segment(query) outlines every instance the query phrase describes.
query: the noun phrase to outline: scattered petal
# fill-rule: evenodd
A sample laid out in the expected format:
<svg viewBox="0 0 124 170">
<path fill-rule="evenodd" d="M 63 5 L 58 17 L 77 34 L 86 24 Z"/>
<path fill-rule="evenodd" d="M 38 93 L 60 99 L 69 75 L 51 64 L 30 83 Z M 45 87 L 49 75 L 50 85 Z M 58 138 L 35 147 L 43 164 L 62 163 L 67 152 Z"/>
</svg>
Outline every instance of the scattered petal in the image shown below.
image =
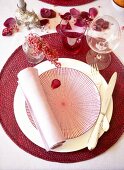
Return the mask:
<svg viewBox="0 0 124 170">
<path fill-rule="evenodd" d="M 67 11 L 64 15 L 60 15 L 61 18 L 65 20 L 70 20 L 71 18 L 71 14 L 68 12 Z"/>
<path fill-rule="evenodd" d="M 2 32 L 2 35 L 5 36 L 11 36 L 13 34 L 13 30 L 9 28 L 4 28 Z"/>
<path fill-rule="evenodd" d="M 54 10 L 45 8 L 42 8 L 40 11 L 41 16 L 44 18 L 52 18 L 56 17 L 56 12 Z"/>
<path fill-rule="evenodd" d="M 76 18 L 80 15 L 80 11 L 76 10 L 78 9 L 72 8 L 70 10 L 70 14 L 75 18 Z"/>
<path fill-rule="evenodd" d="M 109 28 L 109 22 L 101 18 L 95 21 L 97 22 L 94 24 L 94 30 L 99 31 L 101 31 Z"/>
<path fill-rule="evenodd" d="M 58 88 L 61 84 L 60 80 L 56 79 L 54 79 L 51 84 L 51 88 L 54 89 Z"/>
<path fill-rule="evenodd" d="M 103 25 L 102 26 L 103 29 L 108 29 L 109 27 L 109 22 L 108 21 L 104 21 Z"/>
<path fill-rule="evenodd" d="M 60 25 L 59 23 L 56 27 L 56 30 L 59 34 L 61 32 Z"/>
<path fill-rule="evenodd" d="M 122 32 L 124 30 L 124 26 L 122 26 L 121 28 Z"/>
<path fill-rule="evenodd" d="M 101 17 L 100 19 L 96 20 L 96 25 L 98 25 L 102 27 L 103 23 L 104 25 L 104 21 Z"/>
<path fill-rule="evenodd" d="M 70 30 L 72 30 L 70 23 L 69 22 L 65 25 L 65 29 Z"/>
<path fill-rule="evenodd" d="M 11 27 L 16 24 L 16 20 L 13 18 L 11 17 L 7 19 L 6 20 L 3 25 L 6 27 Z"/>
<path fill-rule="evenodd" d="M 81 18 L 77 18 L 77 19 L 74 25 L 81 27 L 86 27 L 87 25 L 87 24 L 86 20 L 85 20 Z"/>
<path fill-rule="evenodd" d="M 92 19 L 93 19 L 97 16 L 98 12 L 98 10 L 94 7 L 89 9 L 89 14 Z"/>
<path fill-rule="evenodd" d="M 80 17 L 83 19 L 89 20 L 89 19 L 90 16 L 88 12 L 83 11 L 80 13 Z"/>
<path fill-rule="evenodd" d="M 49 20 L 47 19 L 44 19 L 40 20 L 40 25 L 43 26 L 44 26 L 49 23 Z"/>
</svg>

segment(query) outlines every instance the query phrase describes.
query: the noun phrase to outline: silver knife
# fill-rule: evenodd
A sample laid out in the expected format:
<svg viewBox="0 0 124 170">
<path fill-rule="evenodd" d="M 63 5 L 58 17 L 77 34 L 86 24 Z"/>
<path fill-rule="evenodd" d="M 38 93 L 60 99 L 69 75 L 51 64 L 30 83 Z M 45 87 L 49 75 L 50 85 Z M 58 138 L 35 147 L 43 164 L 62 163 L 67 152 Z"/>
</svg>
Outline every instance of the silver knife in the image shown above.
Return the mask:
<svg viewBox="0 0 124 170">
<path fill-rule="evenodd" d="M 101 110 L 101 112 L 98 118 L 93 130 L 89 139 L 88 144 L 87 146 L 89 150 L 91 150 L 95 148 L 97 144 L 99 136 L 100 128 L 101 124 L 106 113 L 107 109 L 109 105 L 110 100 L 114 89 L 117 78 L 117 72 L 115 72 L 112 76 L 109 82 L 106 90 L 105 95 L 102 101 Z"/>
</svg>

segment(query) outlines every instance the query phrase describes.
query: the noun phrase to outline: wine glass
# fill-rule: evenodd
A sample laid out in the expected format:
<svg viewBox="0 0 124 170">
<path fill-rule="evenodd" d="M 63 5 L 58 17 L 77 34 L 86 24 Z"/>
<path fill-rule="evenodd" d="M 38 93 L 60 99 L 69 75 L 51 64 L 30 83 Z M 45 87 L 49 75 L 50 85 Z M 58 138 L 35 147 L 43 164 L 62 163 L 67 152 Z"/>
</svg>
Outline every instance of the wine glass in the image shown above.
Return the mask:
<svg viewBox="0 0 124 170">
<path fill-rule="evenodd" d="M 83 21 L 82 20 L 82 18 L 75 19 L 72 15 L 69 19 L 62 19 L 60 23 L 60 33 L 62 37 L 62 39 L 63 45 L 66 51 L 68 51 L 73 54 L 77 54 L 80 51 L 81 47 L 82 38 L 84 35 L 86 29 L 87 28 L 79 25 L 78 24 L 79 20 Z"/>
<path fill-rule="evenodd" d="M 86 39 L 88 44 L 91 49 L 92 50 L 89 50 L 86 56 L 86 62 L 91 65 L 95 63 L 97 64 L 99 70 L 102 70 L 108 67 L 111 62 L 111 56 L 110 52 L 112 52 L 112 50 L 116 49 L 119 44 L 121 36 L 121 31 L 118 23 L 116 19 L 115 19 L 111 16 L 107 15 L 103 15 L 103 16 L 96 17 L 91 23 L 89 26 L 88 30 L 87 28 Z"/>
</svg>

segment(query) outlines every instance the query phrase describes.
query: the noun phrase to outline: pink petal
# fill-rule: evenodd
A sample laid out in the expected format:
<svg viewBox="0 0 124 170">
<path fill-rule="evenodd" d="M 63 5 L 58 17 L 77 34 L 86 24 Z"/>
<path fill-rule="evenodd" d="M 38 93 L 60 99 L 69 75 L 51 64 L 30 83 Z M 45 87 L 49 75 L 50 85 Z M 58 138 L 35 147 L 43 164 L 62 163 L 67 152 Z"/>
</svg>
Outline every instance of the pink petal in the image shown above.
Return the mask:
<svg viewBox="0 0 124 170">
<path fill-rule="evenodd" d="M 41 20 L 40 21 L 40 25 L 43 26 L 49 23 L 49 20 L 47 19 L 43 19 Z"/>
<path fill-rule="evenodd" d="M 97 9 L 93 7 L 94 8 L 90 8 L 89 10 L 89 14 L 92 19 L 93 19 L 97 16 L 98 12 L 98 10 Z"/>
<path fill-rule="evenodd" d="M 56 17 L 56 12 L 54 10 L 45 8 L 42 8 L 40 11 L 41 16 L 44 18 L 52 18 Z"/>
<path fill-rule="evenodd" d="M 64 15 L 60 15 L 61 18 L 65 20 L 70 20 L 71 18 L 71 14 L 68 12 L 67 11 Z"/>
<path fill-rule="evenodd" d="M 76 10 L 78 9 L 72 8 L 70 10 L 70 14 L 75 18 L 76 18 L 80 15 L 80 11 Z"/>
<path fill-rule="evenodd" d="M 51 84 L 51 88 L 54 89 L 58 88 L 61 84 L 60 80 L 56 79 L 54 79 Z"/>
<path fill-rule="evenodd" d="M 3 25 L 6 27 L 11 27 L 15 25 L 16 24 L 16 20 L 13 18 L 11 17 L 7 19 L 6 20 Z"/>
</svg>

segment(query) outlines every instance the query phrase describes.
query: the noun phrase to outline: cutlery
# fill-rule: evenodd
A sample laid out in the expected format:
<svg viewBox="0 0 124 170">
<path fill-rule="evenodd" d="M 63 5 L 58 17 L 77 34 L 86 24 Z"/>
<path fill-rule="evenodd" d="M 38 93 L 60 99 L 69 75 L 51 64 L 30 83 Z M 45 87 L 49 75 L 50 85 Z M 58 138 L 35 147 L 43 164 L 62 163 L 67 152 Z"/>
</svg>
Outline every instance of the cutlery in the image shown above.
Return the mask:
<svg viewBox="0 0 124 170">
<path fill-rule="evenodd" d="M 101 87 L 102 83 L 101 78 L 97 64 L 95 63 L 96 64 L 92 64 L 91 67 L 91 71 L 92 77 L 100 93 L 101 93 Z M 101 126 L 104 131 L 104 132 L 108 131 L 109 127 L 109 122 L 106 116 L 106 114 L 103 119 L 103 122 Z"/>
<path fill-rule="evenodd" d="M 99 116 L 92 132 L 88 142 L 88 146 L 87 144 L 89 150 L 91 150 L 95 148 L 97 144 L 99 136 L 100 128 L 102 122 L 105 115 L 110 101 L 115 85 L 117 77 L 117 72 L 115 72 L 112 76 L 109 82 L 106 90 L 105 95 L 102 101 L 101 112 Z"/>
</svg>

